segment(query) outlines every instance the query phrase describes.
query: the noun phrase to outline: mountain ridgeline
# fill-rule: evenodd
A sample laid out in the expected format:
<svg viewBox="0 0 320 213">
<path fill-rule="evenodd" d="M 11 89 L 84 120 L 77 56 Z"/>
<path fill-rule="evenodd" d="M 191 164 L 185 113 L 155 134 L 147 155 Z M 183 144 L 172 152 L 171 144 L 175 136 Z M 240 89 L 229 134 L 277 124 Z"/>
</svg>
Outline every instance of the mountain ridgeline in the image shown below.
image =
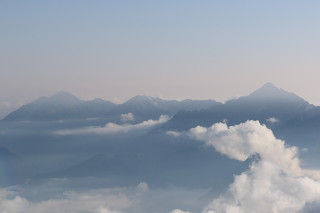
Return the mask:
<svg viewBox="0 0 320 213">
<path fill-rule="evenodd" d="M 230 125 L 234 125 L 249 120 L 258 120 L 271 128 L 287 125 L 297 125 L 316 122 L 320 124 L 320 107 L 308 103 L 308 102 L 296 95 L 276 87 L 269 82 L 257 90 L 247 96 L 244 96 L 237 99 L 230 100 L 223 104 L 218 104 L 210 108 L 197 111 L 187 112 L 189 111 L 180 111 L 166 124 L 168 129 L 181 129 L 185 130 L 193 127 L 197 125 L 209 126 L 217 122 L 226 122 Z"/>
<path fill-rule="evenodd" d="M 320 107 L 310 104 L 299 96 L 276 87 L 269 82 L 260 88 L 248 95 L 222 103 L 217 102 L 213 100 L 185 100 L 181 101 L 171 100 L 167 100 L 146 96 L 136 96 L 121 104 L 115 104 L 109 101 L 97 99 L 87 101 L 81 100 L 69 93 L 65 92 L 61 92 L 51 97 L 42 97 L 32 102 L 27 104 L 12 112 L 3 119 L 5 121 L 48 121 L 71 120 L 81 120 L 86 121 L 92 119 L 100 119 L 100 125 L 106 122 L 121 122 L 121 115 L 131 113 L 133 117 L 130 122 L 135 123 L 141 122 L 150 119 L 158 119 L 160 115 L 168 115 L 172 117 L 167 123 L 162 126 L 162 130 L 185 130 L 198 125 L 209 126 L 217 122 L 226 122 L 231 125 L 239 124 L 248 120 L 258 120 L 274 130 L 281 128 L 287 128 L 292 126 L 318 128 L 320 121 Z M 93 125 L 88 122 L 83 125 Z"/>
<path fill-rule="evenodd" d="M 133 113 L 137 120 L 150 119 L 155 119 L 163 114 L 172 116 L 181 110 L 199 110 L 209 108 L 219 103 L 212 100 L 185 100 L 181 101 L 171 100 L 164 100 L 159 98 L 155 98 L 147 96 L 136 96 L 127 101 L 122 104 L 115 104 L 109 101 L 98 99 L 87 101 L 81 100 L 69 93 L 65 92 L 61 92 L 51 97 L 42 97 L 32 102 L 27 104 L 12 112 L 3 119 L 6 121 L 48 121 L 63 120 L 78 119 L 101 118 L 111 118 L 118 117 L 122 114 Z"/>
<path fill-rule="evenodd" d="M 221 103 L 211 100 L 186 100 L 182 101 L 166 100 L 145 96 L 136 96 L 121 104 L 116 104 L 100 99 L 84 101 L 66 92 L 62 92 L 50 97 L 42 97 L 10 113 L 0 124 L 3 134 L 0 134 L 0 153 L 13 170 L 11 173 L 23 173 L 17 182 L 22 182 L 28 179 L 35 181 L 49 178 L 68 178 L 86 181 L 89 177 L 95 179 L 84 183 L 83 187 L 92 187 L 92 182 L 109 186 L 135 185 L 141 181 L 145 181 L 152 186 L 157 187 L 167 186 L 208 187 L 218 190 L 223 190 L 232 180 L 233 174 L 238 174 L 246 168 L 249 162 L 238 162 L 216 152 L 190 138 L 176 137 L 167 134 L 167 131 L 184 131 L 199 125 L 208 127 L 217 122 L 225 122 L 229 125 L 233 125 L 250 120 L 258 120 L 272 130 L 277 138 L 284 139 L 288 144 L 309 150 L 299 154 L 310 164 L 319 162 L 320 114 L 320 107 L 311 104 L 294 94 L 268 83 L 247 96 Z M 122 131 L 120 134 L 101 134 L 97 133 L 65 134 L 58 133 L 76 129 L 77 131 L 105 127 L 107 122 L 115 122 L 114 128 L 128 127 L 140 133 Z M 146 124 L 141 122 L 150 119 L 158 119 L 161 114 L 170 115 L 171 119 L 152 128 L 140 132 L 136 129 Z M 23 155 L 23 165 L 17 159 Z M 0 180 L 5 178 L 0 173 Z"/>
</svg>

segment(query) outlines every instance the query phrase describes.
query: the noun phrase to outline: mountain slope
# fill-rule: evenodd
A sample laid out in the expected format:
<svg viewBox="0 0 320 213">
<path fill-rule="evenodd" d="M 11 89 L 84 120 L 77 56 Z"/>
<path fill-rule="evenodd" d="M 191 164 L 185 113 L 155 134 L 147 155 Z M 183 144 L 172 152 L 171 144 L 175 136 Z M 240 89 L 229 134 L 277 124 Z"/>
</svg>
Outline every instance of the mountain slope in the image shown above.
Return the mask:
<svg viewBox="0 0 320 213">
<path fill-rule="evenodd" d="M 218 103 L 212 100 L 186 100 L 182 101 L 170 100 L 164 100 L 159 98 L 155 98 L 147 96 L 136 96 L 122 104 L 115 104 L 111 102 L 99 99 L 88 101 L 79 100 L 78 98 L 66 92 L 61 92 L 51 97 L 42 97 L 17 109 L 3 119 L 7 121 L 29 121 L 40 120 L 44 121 L 76 119 L 80 120 L 90 118 L 102 118 L 109 117 L 113 119 L 112 121 L 119 119 L 122 114 L 133 113 L 137 121 L 148 119 L 157 119 L 160 115 L 164 114 L 173 116 L 174 114 L 183 109 L 188 110 L 202 109 L 209 108 Z"/>
<path fill-rule="evenodd" d="M 197 110 L 206 109 L 211 107 L 219 103 L 213 100 L 185 100 L 181 101 L 173 100 L 163 100 L 163 99 L 146 96 L 135 96 L 119 106 L 113 110 L 113 114 L 121 114 L 130 112 L 139 117 L 143 120 L 152 118 L 153 119 L 157 119 L 160 115 L 164 114 L 172 116 L 181 110 Z"/>
<path fill-rule="evenodd" d="M 10 151 L 6 148 L 2 146 L 0 146 L 0 160 L 1 164 L 0 169 L 0 186 L 2 187 L 6 186 L 15 185 L 24 181 L 27 176 L 28 172 L 25 168 L 23 162 L 17 155 Z"/>
<path fill-rule="evenodd" d="M 81 100 L 69 93 L 65 92 L 61 92 L 51 97 L 42 97 L 32 102 L 27 104 L 12 112 L 4 118 L 4 120 L 11 121 L 22 121 L 45 120 L 56 120 L 77 119 L 81 119 L 94 117 L 103 115 L 110 111 L 115 105 L 111 102 L 100 99 L 96 99 L 91 101 L 85 101 Z"/>
<path fill-rule="evenodd" d="M 73 112 L 69 109 L 79 104 L 84 103 L 76 97 L 66 92 L 61 92 L 51 97 L 41 97 L 34 101 L 25 105 L 14 111 L 4 118 L 4 120 L 22 121 L 31 120 L 61 119 L 64 117 L 73 117 L 78 112 Z"/>
<path fill-rule="evenodd" d="M 221 122 L 226 121 L 231 125 L 236 124 L 250 120 L 259 120 L 260 122 L 268 124 L 270 127 L 299 118 L 306 117 L 311 113 L 319 113 L 320 111 L 314 110 L 318 108 L 292 93 L 286 91 L 276 87 L 269 82 L 249 95 L 232 100 L 220 105 L 216 105 L 209 109 L 188 112 L 186 111 L 180 111 L 167 123 L 168 129 L 187 129 L 199 125 L 209 126 L 216 122 Z"/>
</svg>

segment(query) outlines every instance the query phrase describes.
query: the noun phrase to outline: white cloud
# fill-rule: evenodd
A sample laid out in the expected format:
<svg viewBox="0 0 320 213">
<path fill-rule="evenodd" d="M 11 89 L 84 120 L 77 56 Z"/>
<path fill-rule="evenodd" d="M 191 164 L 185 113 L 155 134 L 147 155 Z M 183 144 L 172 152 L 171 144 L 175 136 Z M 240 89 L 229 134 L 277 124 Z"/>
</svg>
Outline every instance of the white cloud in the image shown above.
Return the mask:
<svg viewBox="0 0 320 213">
<path fill-rule="evenodd" d="M 275 117 L 271 117 L 265 120 L 268 122 L 271 123 L 277 123 L 281 121 Z"/>
<path fill-rule="evenodd" d="M 182 136 L 181 135 L 181 133 L 176 131 L 167 131 L 166 134 L 169 135 L 176 137 Z"/>
<path fill-rule="evenodd" d="M 89 133 L 96 134 L 112 134 L 125 133 L 134 131 L 145 130 L 152 127 L 166 122 L 170 119 L 169 116 L 165 115 L 161 115 L 158 120 L 150 120 L 144 121 L 138 124 L 125 124 L 121 125 L 113 123 L 108 123 L 103 127 L 93 127 L 81 129 L 73 130 L 66 130 L 54 132 L 54 134 L 64 135 L 75 134 L 85 134 Z"/>
<path fill-rule="evenodd" d="M 131 121 L 135 120 L 135 117 L 133 113 L 128 113 L 126 114 L 121 114 L 120 116 L 120 120 L 123 122 Z"/>
<path fill-rule="evenodd" d="M 218 123 L 208 128 L 199 126 L 189 130 L 186 134 L 191 137 L 204 142 L 209 146 L 213 147 L 219 152 L 235 160 L 244 161 L 257 153 L 260 157 L 255 159 L 248 170 L 239 175 L 235 176 L 234 181 L 229 187 L 228 192 L 224 195 L 213 201 L 204 209 L 203 213 L 297 213 L 302 211 L 307 204 L 320 202 L 320 192 L 319 171 L 304 170 L 300 166 L 300 162 L 297 153 L 297 148 L 286 146 L 284 141 L 280 140 L 275 137 L 270 129 L 256 121 L 249 121 L 235 126 L 228 127 L 225 123 Z"/>
</svg>

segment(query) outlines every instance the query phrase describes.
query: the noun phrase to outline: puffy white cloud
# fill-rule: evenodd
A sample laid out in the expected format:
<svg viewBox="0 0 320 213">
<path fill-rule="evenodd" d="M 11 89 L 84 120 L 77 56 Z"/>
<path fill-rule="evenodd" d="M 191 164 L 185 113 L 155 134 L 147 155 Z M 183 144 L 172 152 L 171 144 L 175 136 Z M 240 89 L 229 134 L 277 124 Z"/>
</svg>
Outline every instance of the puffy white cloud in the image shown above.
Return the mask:
<svg viewBox="0 0 320 213">
<path fill-rule="evenodd" d="M 228 127 L 225 123 L 217 123 L 208 128 L 197 126 L 189 131 L 189 136 L 199 140 L 204 141 L 207 145 L 212 146 L 219 152 L 226 155 L 231 158 L 241 161 L 244 161 L 257 152 L 262 159 L 268 160 L 276 164 L 282 165 L 282 168 L 286 170 L 289 168 L 296 172 L 300 172 L 299 160 L 296 156 L 297 152 L 297 147 L 286 147 L 284 141 L 275 138 L 272 131 L 257 121 L 248 121 L 242 124 Z"/>
<path fill-rule="evenodd" d="M 213 147 L 219 152 L 235 160 L 244 161 L 258 153 L 259 157 L 255 157 L 248 170 L 239 175 L 235 176 L 234 181 L 229 187 L 228 192 L 212 202 L 204 209 L 203 213 L 297 213 L 303 211 L 307 204 L 320 202 L 320 192 L 319 171 L 305 170 L 300 167 L 300 162 L 297 154 L 298 148 L 286 146 L 284 141 L 280 140 L 275 137 L 270 129 L 256 121 L 248 121 L 238 125 L 228 127 L 225 123 L 218 123 L 208 128 L 198 126 L 190 130 L 186 133 L 188 136 L 204 142 L 209 146 Z"/>
<path fill-rule="evenodd" d="M 145 130 L 152 127 L 166 122 L 170 119 L 169 116 L 165 115 L 161 115 L 158 120 L 149 120 L 136 124 L 125 124 L 121 125 L 113 123 L 108 123 L 103 127 L 93 127 L 81 129 L 73 130 L 69 130 L 57 131 L 53 133 L 55 134 L 63 135 L 76 134 L 85 134 L 89 133 L 96 134 L 112 134 L 125 133 L 134 131 Z"/>
<path fill-rule="evenodd" d="M 133 113 L 128 113 L 126 114 L 121 114 L 120 116 L 120 120 L 123 122 L 131 121 L 135 120 L 135 117 Z"/>
<path fill-rule="evenodd" d="M 277 123 L 281 121 L 275 117 L 271 117 L 265 120 L 268 122 L 271 123 Z"/>
</svg>

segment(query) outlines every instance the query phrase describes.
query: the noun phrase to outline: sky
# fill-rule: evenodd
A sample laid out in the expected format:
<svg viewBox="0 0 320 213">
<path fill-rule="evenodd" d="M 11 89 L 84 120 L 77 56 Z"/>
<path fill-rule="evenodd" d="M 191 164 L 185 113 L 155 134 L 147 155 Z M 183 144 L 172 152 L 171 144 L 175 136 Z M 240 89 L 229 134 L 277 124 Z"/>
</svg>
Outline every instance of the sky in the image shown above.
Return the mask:
<svg viewBox="0 0 320 213">
<path fill-rule="evenodd" d="M 40 96 L 49 96 L 61 91 L 68 91 L 83 99 L 101 98 L 117 102 L 123 101 L 138 94 L 154 96 L 166 99 L 213 99 L 221 101 L 250 93 L 267 82 L 271 82 L 277 86 L 297 94 L 313 104 L 320 105 L 319 82 L 320 54 L 319 1 L 272 0 L 268 1 L 231 0 L 227 1 L 196 1 L 184 0 L 140 1 L 106 1 L 61 0 L 53 1 L 13 1 L 5 0 L 0 3 L 0 109 L 9 109 L 35 99 Z"/>
</svg>

